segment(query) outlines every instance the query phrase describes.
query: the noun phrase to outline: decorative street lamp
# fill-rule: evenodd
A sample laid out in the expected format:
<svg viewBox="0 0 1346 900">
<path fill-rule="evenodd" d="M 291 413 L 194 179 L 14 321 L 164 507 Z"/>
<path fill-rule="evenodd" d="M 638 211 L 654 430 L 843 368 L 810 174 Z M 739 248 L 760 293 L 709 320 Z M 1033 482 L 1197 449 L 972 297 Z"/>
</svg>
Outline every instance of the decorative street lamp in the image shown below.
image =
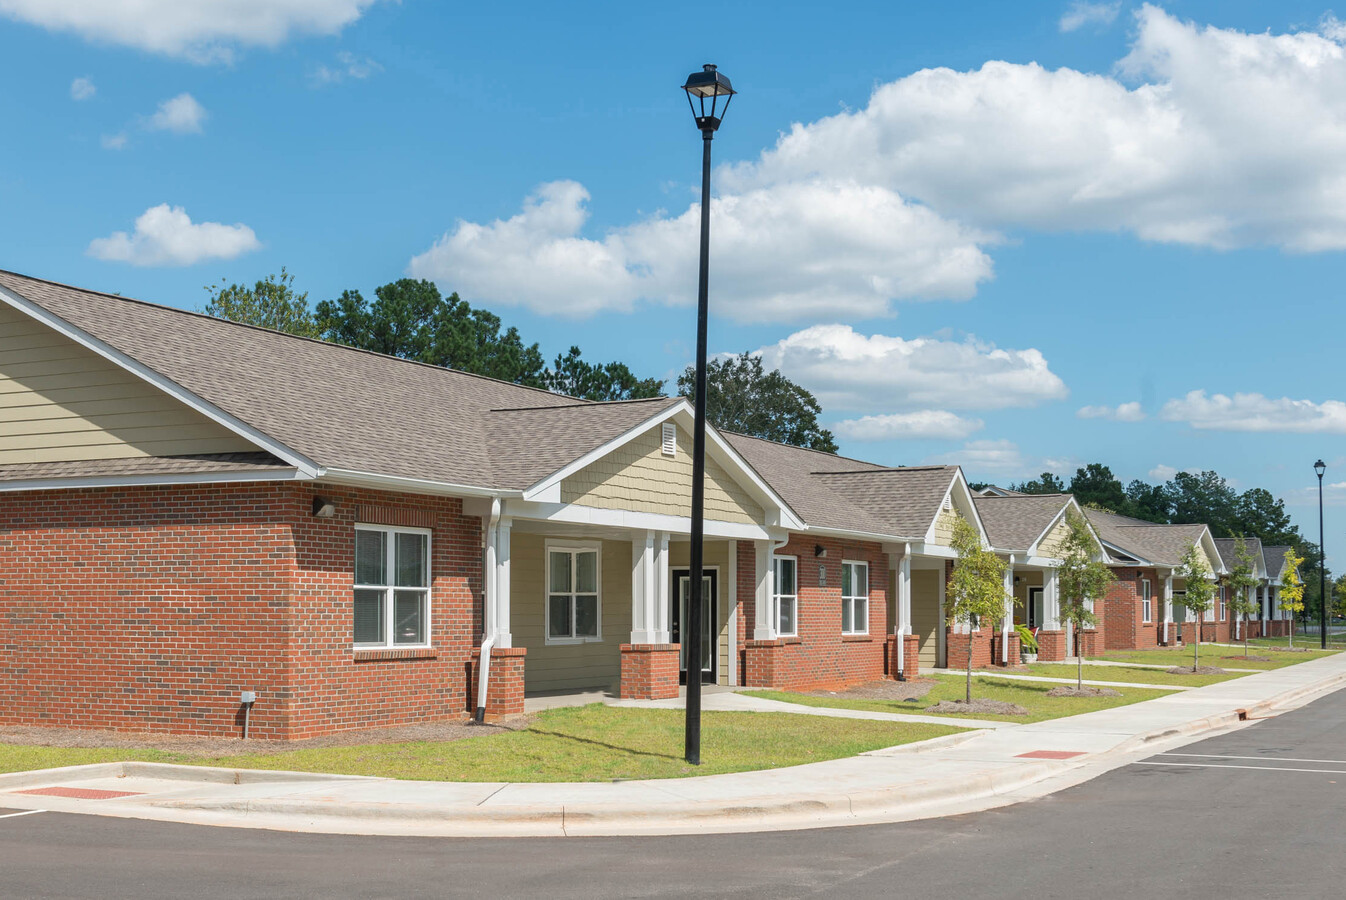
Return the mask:
<svg viewBox="0 0 1346 900">
<path fill-rule="evenodd" d="M 1318 480 L 1318 487 L 1320 522 L 1320 540 L 1319 544 L 1320 556 L 1320 614 L 1321 618 L 1320 641 L 1320 647 L 1325 650 L 1327 646 L 1327 630 L 1328 626 L 1326 593 L 1325 588 L 1325 556 L 1323 518 L 1323 480 L 1326 464 L 1320 459 L 1314 463 L 1314 467 Z"/>
<path fill-rule="evenodd" d="M 689 764 L 700 765 L 700 733 L 702 657 L 702 603 L 705 455 L 707 371 L 708 276 L 711 143 L 734 94 L 729 79 L 717 71 L 716 65 L 706 64 L 701 71 L 690 74 L 683 86 L 703 141 L 699 281 L 696 368 L 690 563 L 690 588 L 682 637 L 686 648 L 686 690 L 685 759 Z M 718 102 L 721 97 L 726 100 L 722 107 Z"/>
</svg>

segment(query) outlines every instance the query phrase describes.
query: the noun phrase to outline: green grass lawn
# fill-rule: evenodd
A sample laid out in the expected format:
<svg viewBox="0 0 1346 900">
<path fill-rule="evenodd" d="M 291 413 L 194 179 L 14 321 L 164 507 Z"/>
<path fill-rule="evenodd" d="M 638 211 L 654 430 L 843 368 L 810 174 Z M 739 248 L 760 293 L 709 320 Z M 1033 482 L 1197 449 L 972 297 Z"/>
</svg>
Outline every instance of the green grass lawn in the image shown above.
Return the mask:
<svg viewBox="0 0 1346 900">
<path fill-rule="evenodd" d="M 1170 674 L 1162 669 L 1122 666 L 1090 666 L 1086 660 L 1083 670 L 1084 681 L 1105 681 L 1199 687 L 1241 677 L 1247 673 L 1232 673 L 1225 675 L 1188 675 Z M 1058 678 L 1076 678 L 1077 669 L 1075 664 L 1066 665 L 1046 663 L 1038 663 L 1027 666 L 1027 674 Z M 1191 665 L 1190 655 L 1180 665 Z M 1016 670 L 1015 674 L 1021 674 L 1023 670 Z"/>
<path fill-rule="evenodd" d="M 153 750 L 77 749 L 0 745 L 0 772 L 121 760 L 152 761 L 241 768 L 270 769 L 458 782 L 575 782 L 682 777 L 775 768 L 846 757 L 871 750 L 938 737 L 962 730 L 951 726 L 841 719 L 778 713 L 705 712 L 702 718 L 702 766 L 692 768 L 683 761 L 683 715 L 682 711 L 615 708 L 598 704 L 539 713 L 527 729 L 456 741 L 358 745 L 206 758 Z"/>
<path fill-rule="evenodd" d="M 977 719 L 1019 722 L 1035 722 L 1110 708 L 1157 698 L 1173 692 L 1155 689 L 1117 688 L 1123 697 L 1071 698 L 1055 698 L 1045 696 L 1057 684 L 1016 681 L 992 677 L 973 677 L 973 697 L 1013 702 L 1029 710 L 1029 716 L 975 715 Z M 964 677 L 960 675 L 934 675 L 940 683 L 923 698 L 915 702 L 888 700 L 856 699 L 774 691 L 759 691 L 745 692 L 752 696 L 811 706 L 916 714 L 944 715 L 927 713 L 926 709 L 944 700 L 961 700 L 964 696 Z"/>
<path fill-rule="evenodd" d="M 1272 670 L 1318 658 L 1339 651 L 1316 651 L 1308 653 L 1280 653 L 1270 649 L 1271 643 L 1259 645 L 1258 641 L 1249 641 L 1249 654 L 1272 657 L 1268 663 L 1231 658 L 1243 655 L 1242 645 L 1235 647 L 1220 646 L 1204 643 L 1200 647 L 1200 664 L 1211 666 L 1263 670 Z M 1139 663 L 1173 666 L 1191 665 L 1193 653 L 1191 645 L 1181 648 L 1162 648 L 1151 650 L 1123 651 L 1110 651 L 1097 658 L 1112 661 Z M 1281 642 L 1285 639 L 1274 639 Z"/>
</svg>

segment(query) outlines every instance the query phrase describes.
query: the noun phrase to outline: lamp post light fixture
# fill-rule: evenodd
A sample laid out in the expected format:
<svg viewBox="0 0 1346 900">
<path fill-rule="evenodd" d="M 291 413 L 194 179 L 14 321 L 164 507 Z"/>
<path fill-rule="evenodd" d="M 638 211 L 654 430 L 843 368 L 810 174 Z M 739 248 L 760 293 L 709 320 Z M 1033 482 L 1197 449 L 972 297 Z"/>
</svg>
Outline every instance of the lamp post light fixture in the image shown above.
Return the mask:
<svg viewBox="0 0 1346 900">
<path fill-rule="evenodd" d="M 682 638 L 686 646 L 685 760 L 692 765 L 700 765 L 701 712 L 704 497 L 707 373 L 708 277 L 711 143 L 734 94 L 729 80 L 712 64 L 706 64 L 701 71 L 690 74 L 683 87 L 703 141 L 696 373 L 694 403 L 695 411 L 691 513 L 690 580 Z"/>
<path fill-rule="evenodd" d="M 1323 481 L 1326 465 L 1320 458 L 1313 466 L 1318 479 L 1318 489 L 1320 524 L 1320 540 L 1319 544 L 1320 556 L 1320 649 L 1327 649 L 1327 631 L 1328 627 L 1326 594 L 1325 585 L 1325 557 L 1323 515 Z"/>
</svg>

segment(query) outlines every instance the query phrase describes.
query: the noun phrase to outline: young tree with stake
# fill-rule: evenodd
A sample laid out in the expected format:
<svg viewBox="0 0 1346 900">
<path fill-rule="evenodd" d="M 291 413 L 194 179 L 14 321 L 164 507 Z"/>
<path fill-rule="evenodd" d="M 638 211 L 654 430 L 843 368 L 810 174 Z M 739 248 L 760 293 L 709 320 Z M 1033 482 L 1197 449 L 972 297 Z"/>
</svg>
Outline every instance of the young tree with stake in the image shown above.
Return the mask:
<svg viewBox="0 0 1346 900">
<path fill-rule="evenodd" d="M 997 621 L 1004 617 L 1007 594 L 1003 585 L 1007 563 L 983 545 L 980 535 L 971 523 L 959 514 L 954 523 L 952 546 L 958 557 L 946 593 L 946 614 L 950 624 L 966 624 L 971 629 L 974 622 L 988 622 Z M 965 702 L 971 703 L 971 672 L 972 640 L 969 632 L 967 645 Z"/>
<path fill-rule="evenodd" d="M 1060 600 L 1060 618 L 1072 626 L 1075 634 L 1077 665 L 1077 689 L 1083 690 L 1082 670 L 1084 654 L 1082 632 L 1097 621 L 1097 617 L 1088 604 L 1104 596 L 1116 578 L 1109 568 L 1097 559 L 1097 543 L 1084 517 L 1072 508 L 1065 514 L 1068 531 L 1062 547 L 1062 563 L 1057 572 Z"/>
<path fill-rule="evenodd" d="M 1290 612 L 1289 625 L 1289 646 L 1293 649 L 1294 617 L 1305 608 L 1303 602 L 1305 587 L 1299 573 L 1299 567 L 1304 563 L 1304 557 L 1298 556 L 1292 547 L 1287 549 L 1284 556 L 1285 564 L 1280 583 L 1279 604 L 1282 609 Z"/>
<path fill-rule="evenodd" d="M 1215 595 L 1215 583 L 1208 577 L 1211 573 L 1208 561 L 1193 541 L 1182 556 L 1177 573 L 1185 579 L 1184 607 L 1195 617 L 1195 639 L 1193 645 L 1194 653 L 1193 674 L 1199 666 L 1199 650 L 1203 620 L 1206 612 L 1212 608 Z"/>
<path fill-rule="evenodd" d="M 1250 589 L 1258 583 L 1254 575 L 1254 559 L 1243 536 L 1239 535 L 1235 538 L 1234 565 L 1226 577 L 1225 584 L 1230 593 L 1228 607 L 1235 618 L 1242 621 L 1242 634 L 1245 658 L 1248 654 L 1248 631 L 1249 619 L 1259 608 L 1250 594 Z"/>
</svg>

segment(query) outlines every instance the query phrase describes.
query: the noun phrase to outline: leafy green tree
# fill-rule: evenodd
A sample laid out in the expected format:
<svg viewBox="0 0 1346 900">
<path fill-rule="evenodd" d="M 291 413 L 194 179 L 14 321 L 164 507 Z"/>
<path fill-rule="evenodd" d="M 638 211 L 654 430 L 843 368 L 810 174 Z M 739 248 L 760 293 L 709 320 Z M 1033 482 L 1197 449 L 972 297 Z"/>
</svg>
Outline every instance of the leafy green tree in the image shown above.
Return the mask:
<svg viewBox="0 0 1346 900">
<path fill-rule="evenodd" d="M 1129 508 L 1127 498 L 1121 483 L 1113 474 L 1108 466 L 1097 463 L 1091 463 L 1084 467 L 1078 468 L 1070 483 L 1069 490 L 1081 505 L 1091 505 L 1101 509 L 1126 515 Z"/>
<path fill-rule="evenodd" d="M 1072 508 L 1066 514 L 1067 532 L 1060 551 L 1062 562 L 1057 571 L 1061 619 L 1074 627 L 1077 664 L 1077 688 L 1082 689 L 1082 669 L 1084 656 L 1083 631 L 1097 622 L 1097 616 L 1090 608 L 1090 604 L 1104 597 L 1116 579 L 1111 569 L 1098 560 L 1097 545 L 1086 520 Z"/>
<path fill-rule="evenodd" d="M 718 428 L 801 447 L 833 453 L 838 449 L 832 433 L 818 424 L 821 406 L 810 392 L 786 378 L 777 370 L 766 372 L 759 357 L 744 353 L 737 356 L 711 361 L 707 369 L 707 419 Z M 695 399 L 695 369 L 689 366 L 676 382 L 679 395 Z"/>
<path fill-rule="evenodd" d="M 1136 518 L 1157 523 L 1166 523 L 1170 521 L 1169 508 L 1162 486 L 1153 485 L 1138 479 L 1131 481 L 1127 487 L 1126 492 L 1130 515 Z"/>
<path fill-rule="evenodd" d="M 1005 614 L 1007 597 L 1004 581 L 1007 563 L 984 545 L 976 528 L 960 515 L 956 516 L 951 544 L 958 556 L 946 592 L 945 611 L 949 624 L 964 624 L 971 628 L 975 623 L 999 621 Z M 965 702 L 971 702 L 971 670 L 972 639 L 969 633 L 967 645 Z"/>
<path fill-rule="evenodd" d="M 557 356 L 553 368 L 546 373 L 546 386 L 552 391 L 588 400 L 603 401 L 642 399 L 662 396 L 663 379 L 638 379 L 624 363 L 592 364 L 582 359 L 580 347 L 572 346 L 567 354 Z"/>
<path fill-rule="evenodd" d="M 1300 567 L 1306 560 L 1297 554 L 1294 547 L 1289 547 L 1284 555 L 1285 565 L 1282 572 L 1279 594 L 1279 604 L 1282 609 L 1291 613 L 1289 631 L 1289 645 L 1293 648 L 1294 617 L 1304 609 L 1305 584 L 1300 575 Z"/>
<path fill-rule="evenodd" d="M 1238 497 L 1235 510 L 1235 529 L 1251 537 L 1257 537 L 1266 545 L 1276 546 L 1297 544 L 1301 539 L 1298 528 L 1293 525 L 1282 501 L 1263 488 L 1251 488 Z"/>
<path fill-rule="evenodd" d="M 1043 472 L 1038 478 L 1010 485 L 1010 490 L 1028 494 L 1053 494 L 1066 492 L 1066 485 L 1059 477 L 1050 472 Z"/>
<path fill-rule="evenodd" d="M 1335 580 L 1332 590 L 1333 598 L 1333 602 L 1330 606 L 1330 611 L 1333 616 L 1346 616 L 1346 575 L 1342 575 Z"/>
<path fill-rule="evenodd" d="M 1185 579 L 1184 607 L 1195 616 L 1194 664 L 1193 672 L 1199 667 L 1199 647 L 1201 643 L 1202 629 L 1205 613 L 1212 608 L 1216 589 L 1213 581 L 1209 579 L 1210 571 L 1206 558 L 1194 541 L 1188 545 L 1181 559 L 1176 574 Z"/>
<path fill-rule="evenodd" d="M 307 292 L 301 293 L 294 291 L 294 278 L 283 266 L 279 275 L 271 274 L 258 281 L 251 287 L 236 283 L 226 286 L 219 284 L 205 287 L 210 299 L 202 311 L 208 315 L 227 320 L 310 338 L 319 336 L 319 330 L 307 305 Z"/>
<path fill-rule="evenodd" d="M 1169 504 L 1171 522 L 1186 524 L 1207 524 L 1215 537 L 1231 537 L 1236 523 L 1237 496 L 1226 480 L 1213 471 L 1205 471 L 1197 475 L 1186 472 L 1178 472 L 1163 488 Z"/>
<path fill-rule="evenodd" d="M 430 281 L 404 278 L 375 289 L 376 300 L 369 304 L 359 290 L 346 290 L 334 301 L 322 301 L 317 308 L 317 319 L 325 340 L 405 359 L 430 363 L 444 300 L 436 286 Z"/>
<path fill-rule="evenodd" d="M 1225 586 L 1229 593 L 1228 607 L 1235 617 L 1242 620 L 1242 632 L 1245 658 L 1248 654 L 1248 618 L 1257 611 L 1257 604 L 1250 594 L 1250 589 L 1258 583 L 1254 575 L 1255 568 L 1253 556 L 1249 550 L 1245 538 L 1240 535 L 1235 538 L 1234 564 L 1225 578 Z"/>
</svg>

